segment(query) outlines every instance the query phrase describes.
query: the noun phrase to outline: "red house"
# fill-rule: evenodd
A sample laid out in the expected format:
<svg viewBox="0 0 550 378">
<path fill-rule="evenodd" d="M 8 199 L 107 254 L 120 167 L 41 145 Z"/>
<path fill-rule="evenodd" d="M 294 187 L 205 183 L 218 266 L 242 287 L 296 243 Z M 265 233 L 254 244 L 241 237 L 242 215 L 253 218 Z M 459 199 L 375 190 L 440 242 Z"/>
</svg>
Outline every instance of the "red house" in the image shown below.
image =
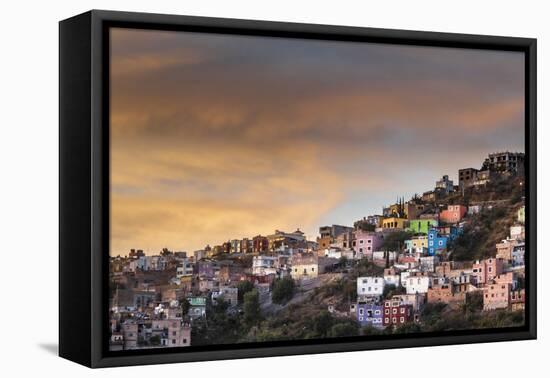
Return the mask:
<svg viewBox="0 0 550 378">
<path fill-rule="evenodd" d="M 412 304 L 408 304 L 396 299 L 389 300 L 385 300 L 384 303 L 383 324 L 385 327 L 393 325 L 398 326 L 413 320 L 414 318 L 413 312 L 413 308 Z"/>
</svg>

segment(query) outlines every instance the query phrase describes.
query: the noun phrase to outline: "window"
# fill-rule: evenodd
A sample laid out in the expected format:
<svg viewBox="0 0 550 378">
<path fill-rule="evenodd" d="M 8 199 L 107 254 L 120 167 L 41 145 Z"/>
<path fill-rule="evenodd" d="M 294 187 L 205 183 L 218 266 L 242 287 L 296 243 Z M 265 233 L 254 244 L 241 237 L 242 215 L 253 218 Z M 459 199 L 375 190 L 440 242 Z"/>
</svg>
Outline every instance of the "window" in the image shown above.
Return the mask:
<svg viewBox="0 0 550 378">
<path fill-rule="evenodd" d="M 176 344 L 176 339 L 172 339 L 172 344 Z"/>
<path fill-rule="evenodd" d="M 404 323 L 404 317 L 400 317 L 400 322 L 403 323 Z"/>
<path fill-rule="evenodd" d="M 403 315 L 405 312 L 405 308 L 401 308 L 400 311 Z"/>
<path fill-rule="evenodd" d="M 359 315 L 363 315 L 364 314 L 364 310 L 365 309 L 361 308 L 359 310 Z"/>
<path fill-rule="evenodd" d="M 394 308 L 392 311 L 393 314 L 397 314 L 397 309 Z"/>
<path fill-rule="evenodd" d="M 385 309 L 385 314 L 388 315 L 389 313 L 389 309 Z"/>
</svg>

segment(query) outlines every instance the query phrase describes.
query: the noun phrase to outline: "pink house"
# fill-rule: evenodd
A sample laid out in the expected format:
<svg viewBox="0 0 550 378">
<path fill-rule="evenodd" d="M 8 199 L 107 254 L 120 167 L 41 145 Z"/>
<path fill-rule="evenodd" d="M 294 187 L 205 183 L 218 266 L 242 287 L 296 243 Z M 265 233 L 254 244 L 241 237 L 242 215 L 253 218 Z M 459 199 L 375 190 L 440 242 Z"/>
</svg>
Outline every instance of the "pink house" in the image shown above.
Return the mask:
<svg viewBox="0 0 550 378">
<path fill-rule="evenodd" d="M 359 258 L 365 257 L 372 258 L 373 252 L 380 249 L 383 243 L 384 237 L 382 233 L 375 232 L 371 232 L 360 230 L 353 231 L 355 235 L 355 239 L 353 242 L 353 248 Z"/>
<path fill-rule="evenodd" d="M 501 274 L 502 274 L 504 266 L 504 259 L 490 258 L 480 261 L 476 261 L 473 265 L 473 274 L 475 277 L 478 285 L 484 285 L 488 283 L 494 279 Z"/>
<path fill-rule="evenodd" d="M 500 308 L 507 308 L 510 306 L 511 298 L 511 284 L 507 283 L 502 283 L 498 284 L 492 284 L 488 285 L 484 291 L 483 300 L 483 306 L 484 310 L 492 310 Z"/>
<path fill-rule="evenodd" d="M 440 214 L 440 221 L 447 223 L 455 223 L 460 222 L 467 212 L 467 207 L 462 205 L 449 205 L 447 209 L 442 211 Z"/>
</svg>

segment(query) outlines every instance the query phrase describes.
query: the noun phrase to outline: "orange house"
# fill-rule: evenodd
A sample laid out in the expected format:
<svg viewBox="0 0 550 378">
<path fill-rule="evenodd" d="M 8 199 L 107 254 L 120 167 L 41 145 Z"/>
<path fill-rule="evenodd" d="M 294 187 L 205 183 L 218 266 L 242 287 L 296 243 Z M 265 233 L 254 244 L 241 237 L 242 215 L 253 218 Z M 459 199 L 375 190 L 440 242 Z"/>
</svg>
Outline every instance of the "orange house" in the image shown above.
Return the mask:
<svg viewBox="0 0 550 378">
<path fill-rule="evenodd" d="M 467 207 L 462 205 L 449 205 L 447 209 L 442 211 L 440 214 L 440 221 L 447 223 L 456 223 L 461 221 L 465 215 L 467 211 Z"/>
</svg>

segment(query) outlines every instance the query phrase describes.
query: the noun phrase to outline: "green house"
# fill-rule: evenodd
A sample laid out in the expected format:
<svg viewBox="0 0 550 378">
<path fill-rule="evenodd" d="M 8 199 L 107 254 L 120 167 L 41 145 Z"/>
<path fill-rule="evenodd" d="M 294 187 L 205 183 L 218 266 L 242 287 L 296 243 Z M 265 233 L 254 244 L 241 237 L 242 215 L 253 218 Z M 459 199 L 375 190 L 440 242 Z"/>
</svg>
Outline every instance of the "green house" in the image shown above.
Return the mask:
<svg viewBox="0 0 550 378">
<path fill-rule="evenodd" d="M 409 225 L 406 230 L 416 233 L 423 234 L 427 235 L 430 228 L 430 227 L 434 227 L 438 226 L 438 221 L 434 219 L 414 219 L 409 221 Z"/>
</svg>

